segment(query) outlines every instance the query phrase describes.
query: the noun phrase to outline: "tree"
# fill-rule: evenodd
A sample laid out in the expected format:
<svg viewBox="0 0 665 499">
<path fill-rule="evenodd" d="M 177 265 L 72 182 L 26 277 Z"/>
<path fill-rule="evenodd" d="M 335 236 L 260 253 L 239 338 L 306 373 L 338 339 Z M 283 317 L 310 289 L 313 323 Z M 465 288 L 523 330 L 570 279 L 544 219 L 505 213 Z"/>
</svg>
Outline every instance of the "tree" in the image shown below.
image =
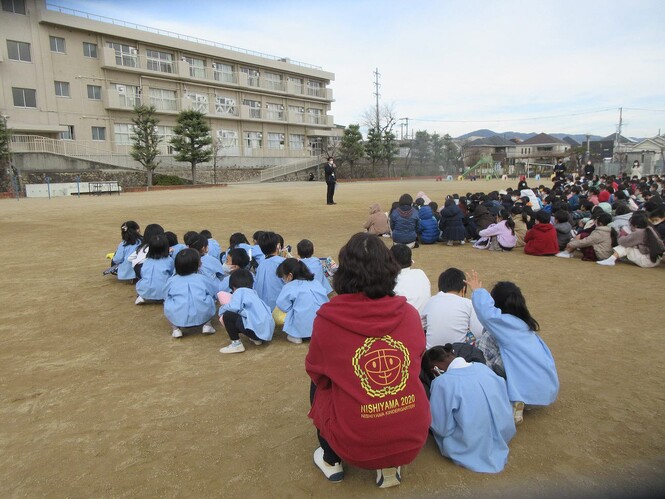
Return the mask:
<svg viewBox="0 0 665 499">
<path fill-rule="evenodd" d="M 422 130 L 416 132 L 415 138 L 412 143 L 411 148 L 413 152 L 414 157 L 419 161 L 421 165 L 427 160 L 431 158 L 431 151 L 430 147 L 431 143 L 431 137 L 427 131 Z"/>
<path fill-rule="evenodd" d="M 458 147 L 454 142 L 450 134 L 445 134 L 443 138 L 444 152 L 444 161 L 446 165 L 446 171 L 453 174 L 456 173 L 460 160 L 460 153 Z"/>
<path fill-rule="evenodd" d="M 157 132 L 157 125 L 159 121 L 155 116 L 156 108 L 153 106 L 139 105 L 134 108 L 134 115 L 132 119 L 133 126 L 132 145 L 130 152 L 130 156 L 144 167 L 147 173 L 147 188 L 149 189 L 152 185 L 153 173 L 161 161 L 155 160 L 159 154 L 159 145 L 163 138 Z"/>
<path fill-rule="evenodd" d="M 367 140 L 365 144 L 365 153 L 370 160 L 372 165 L 372 176 L 376 177 L 376 163 L 382 161 L 384 157 L 384 148 L 381 133 L 372 127 L 368 132 Z"/>
<path fill-rule="evenodd" d="M 392 132 L 386 131 L 383 136 L 383 157 L 384 161 L 386 161 L 388 169 L 388 176 L 390 176 L 391 169 L 394 158 L 396 157 L 399 151 L 399 148 L 397 144 L 396 137 Z"/>
<path fill-rule="evenodd" d="M 7 126 L 6 119 L 4 116 L 0 116 L 0 192 L 9 191 L 11 182 L 10 181 L 10 176 L 9 172 L 10 166 L 10 146 L 11 132 Z"/>
<path fill-rule="evenodd" d="M 196 168 L 197 164 L 209 161 L 212 157 L 213 152 L 209 146 L 212 144 L 211 130 L 205 120 L 204 114 L 198 111 L 192 110 L 186 110 L 179 113 L 175 123 L 177 123 L 173 130 L 174 136 L 171 140 L 171 144 L 176 153 L 174 158 L 178 161 L 187 162 L 191 164 L 192 177 L 192 183 L 196 184 Z"/>
<path fill-rule="evenodd" d="M 351 124 L 345 128 L 343 134 L 339 151 L 341 163 L 347 162 L 350 166 L 351 174 L 353 178 L 355 162 L 364 157 L 365 153 L 364 147 L 362 143 L 363 138 L 358 124 Z"/>
<path fill-rule="evenodd" d="M 441 166 L 444 162 L 446 158 L 445 151 L 445 146 L 444 141 L 439 134 L 434 133 L 430 137 L 430 143 L 432 158 L 434 162 L 437 167 Z"/>
</svg>

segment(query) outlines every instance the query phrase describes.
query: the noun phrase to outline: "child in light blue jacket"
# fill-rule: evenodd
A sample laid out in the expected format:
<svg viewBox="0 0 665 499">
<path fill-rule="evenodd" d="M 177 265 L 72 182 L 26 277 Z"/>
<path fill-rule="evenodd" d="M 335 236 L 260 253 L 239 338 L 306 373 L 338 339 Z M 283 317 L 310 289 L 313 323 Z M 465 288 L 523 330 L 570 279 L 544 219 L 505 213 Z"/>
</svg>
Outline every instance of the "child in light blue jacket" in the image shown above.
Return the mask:
<svg viewBox="0 0 665 499">
<path fill-rule="evenodd" d="M 311 338 L 314 319 L 319 308 L 325 303 L 329 301 L 325 289 L 315 280 L 314 275 L 310 272 L 305 263 L 294 258 L 286 258 L 277 269 L 277 276 L 284 280 L 285 284 L 277 298 L 276 305 L 280 310 L 286 313 L 283 330 L 287 335 L 287 340 L 296 344 L 302 343 L 302 338 Z"/>
<path fill-rule="evenodd" d="M 158 235 L 153 237 L 149 243 L 149 247 L 147 256 L 140 268 L 139 274 L 139 279 L 136 285 L 137 297 L 135 304 L 138 305 L 148 301 L 164 301 L 164 288 L 167 281 L 174 273 L 174 260 L 169 257 L 169 242 L 166 235 Z"/>
<path fill-rule="evenodd" d="M 302 239 L 297 245 L 297 252 L 300 259 L 314 276 L 314 280 L 320 283 L 327 295 L 332 292 L 332 287 L 328 279 L 325 275 L 321 261 L 318 257 L 313 256 L 314 248 L 313 242 L 307 239 Z"/>
<path fill-rule="evenodd" d="M 142 237 L 139 225 L 134 221 L 127 221 L 121 225 L 121 237 L 122 239 L 113 255 L 110 268 L 104 271 L 104 275 L 111 274 L 117 275 L 118 280 L 131 280 L 136 278 L 131 261 L 127 258 L 134 253 L 142 242 Z"/>
<path fill-rule="evenodd" d="M 259 237 L 259 245 L 265 257 L 259 264 L 256 273 L 256 278 L 254 284 L 254 289 L 257 293 L 260 299 L 264 301 L 271 310 L 275 308 L 277 298 L 284 284 L 282 280 L 277 277 L 276 271 L 278 266 L 284 261 L 284 257 L 280 256 L 279 237 L 275 232 L 262 232 Z"/>
</svg>

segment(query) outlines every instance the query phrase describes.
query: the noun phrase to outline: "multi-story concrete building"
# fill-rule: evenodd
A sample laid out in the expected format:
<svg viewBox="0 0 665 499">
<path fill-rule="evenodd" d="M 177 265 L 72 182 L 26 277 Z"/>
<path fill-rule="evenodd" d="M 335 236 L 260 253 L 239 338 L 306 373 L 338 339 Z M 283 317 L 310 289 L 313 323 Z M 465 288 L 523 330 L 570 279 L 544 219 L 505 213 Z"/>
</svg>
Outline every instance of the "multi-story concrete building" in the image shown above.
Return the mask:
<svg viewBox="0 0 665 499">
<path fill-rule="evenodd" d="M 329 113 L 333 99 L 329 85 L 335 75 L 316 66 L 221 44 L 55 6 L 43 0 L 3 0 L 0 16 L 0 111 L 15 135 L 47 137 L 118 155 L 126 154 L 130 146 L 132 108 L 139 103 L 156 106 L 159 120 L 159 132 L 163 137 L 163 154 L 167 157 L 177 113 L 188 108 L 204 112 L 220 147 L 220 156 L 245 160 L 236 162 L 254 166 L 271 165 L 319 154 L 327 139 L 340 135 Z"/>
</svg>

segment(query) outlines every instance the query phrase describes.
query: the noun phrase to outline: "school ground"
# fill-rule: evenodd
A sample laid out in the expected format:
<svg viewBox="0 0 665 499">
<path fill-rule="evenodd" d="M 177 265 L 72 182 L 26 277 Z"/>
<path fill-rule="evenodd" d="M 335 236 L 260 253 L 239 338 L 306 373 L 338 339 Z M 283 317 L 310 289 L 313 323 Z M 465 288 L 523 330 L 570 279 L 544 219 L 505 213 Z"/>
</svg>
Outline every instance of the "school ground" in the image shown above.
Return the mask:
<svg viewBox="0 0 665 499">
<path fill-rule="evenodd" d="M 208 228 L 224 247 L 231 232 L 269 229 L 279 232 L 293 247 L 302 237 L 314 241 L 317 256 L 337 255 L 340 246 L 361 229 L 372 201 L 387 209 L 402 193 L 424 191 L 441 205 L 445 194 L 505 188 L 516 182 L 443 182 L 421 181 L 341 183 L 332 206 L 326 206 L 324 182 L 282 183 L 94 197 L 0 200 L 0 259 L 2 263 L 0 331 L 0 481 L 3 497 L 400 497 L 581 496 L 662 491 L 665 486 L 665 406 L 662 314 L 665 268 L 643 269 L 623 263 L 611 268 L 577 260 L 526 256 L 522 252 L 490 253 L 464 247 L 422 246 L 414 251 L 415 266 L 426 270 L 435 292 L 438 274 L 449 266 L 478 271 L 486 287 L 501 279 L 518 282 L 556 360 L 562 388 L 557 402 L 548 408 L 527 413 L 512 443 L 508 467 L 499 475 L 478 474 L 462 469 L 440 455 L 431 437 L 415 462 L 404 468 L 402 486 L 386 491 L 375 488 L 373 472 L 348 467 L 343 484 L 328 484 L 311 459 L 317 443 L 313 426 L 307 417 L 309 382 L 303 366 L 308 344 L 293 345 L 280 333 L 269 346 L 248 345 L 245 354 L 224 356 L 217 351 L 229 341 L 217 322 L 217 335 L 172 339 L 160 305 L 134 306 L 134 287 L 101 275 L 108 262 L 104 256 L 117 247 L 121 222 L 158 223 L 182 236 L 186 231 Z"/>
</svg>

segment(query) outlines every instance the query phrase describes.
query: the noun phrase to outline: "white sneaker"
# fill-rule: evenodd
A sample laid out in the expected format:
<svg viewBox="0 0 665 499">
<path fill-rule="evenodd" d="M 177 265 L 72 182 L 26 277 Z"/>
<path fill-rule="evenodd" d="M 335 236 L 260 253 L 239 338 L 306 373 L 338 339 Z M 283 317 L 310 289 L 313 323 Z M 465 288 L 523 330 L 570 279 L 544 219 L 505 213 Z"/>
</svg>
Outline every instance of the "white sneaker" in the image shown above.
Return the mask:
<svg viewBox="0 0 665 499">
<path fill-rule="evenodd" d="M 325 462 L 323 458 L 324 453 L 323 449 L 320 447 L 314 451 L 313 458 L 315 464 L 323 473 L 329 481 L 337 483 L 342 481 L 344 477 L 344 471 L 341 462 L 331 465 Z"/>
<path fill-rule="evenodd" d="M 135 305 L 139 305 L 145 303 L 145 298 L 144 300 L 141 296 L 137 296 L 136 300 L 135 301 Z"/>
<path fill-rule="evenodd" d="M 240 342 L 239 343 L 235 345 L 232 343 L 226 347 L 224 347 L 220 349 L 220 353 L 226 354 L 241 353 L 245 351 L 245 349 L 244 345 Z"/>
<path fill-rule="evenodd" d="M 259 346 L 263 344 L 263 341 L 261 340 L 257 340 L 249 338 L 249 339 L 254 345 Z"/>
<path fill-rule="evenodd" d="M 175 338 L 180 338 L 183 336 L 182 331 L 178 328 L 174 328 L 172 332 L 172 337 Z"/>
<path fill-rule="evenodd" d="M 287 335 L 287 341 L 288 341 L 295 344 L 302 344 L 302 342 L 303 342 L 301 338 L 299 338 L 289 335 Z"/>
<path fill-rule="evenodd" d="M 212 334 L 216 333 L 216 331 L 212 326 L 208 324 L 204 324 L 202 328 L 202 334 Z"/>
<path fill-rule="evenodd" d="M 460 245 L 464 245 L 465 244 L 465 240 L 461 240 L 460 243 Z"/>
<path fill-rule="evenodd" d="M 566 251 L 561 251 L 554 255 L 557 257 L 564 258 L 572 258 L 572 254 Z"/>
<path fill-rule="evenodd" d="M 400 485 L 401 481 L 401 467 L 390 467 L 392 468 L 387 468 L 376 470 L 377 474 L 376 483 L 379 488 L 387 488 Z"/>
<path fill-rule="evenodd" d="M 600 265 L 607 266 L 613 266 L 616 264 L 616 260 L 612 257 L 610 257 L 604 260 L 598 261 L 596 263 Z"/>
<path fill-rule="evenodd" d="M 514 421 L 516 426 L 522 423 L 523 421 L 524 402 L 515 402 L 511 405 L 513 406 L 513 411 Z"/>
</svg>

